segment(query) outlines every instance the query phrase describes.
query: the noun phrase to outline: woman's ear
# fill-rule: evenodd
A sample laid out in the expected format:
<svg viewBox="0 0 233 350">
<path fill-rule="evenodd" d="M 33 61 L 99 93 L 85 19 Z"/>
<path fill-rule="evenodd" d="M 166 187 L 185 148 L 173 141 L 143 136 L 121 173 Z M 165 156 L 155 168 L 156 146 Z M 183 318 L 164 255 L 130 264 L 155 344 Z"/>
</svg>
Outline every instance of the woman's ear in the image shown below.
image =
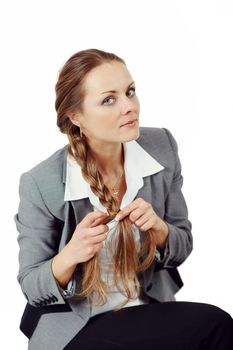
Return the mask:
<svg viewBox="0 0 233 350">
<path fill-rule="evenodd" d="M 80 124 L 79 117 L 77 113 L 73 112 L 69 112 L 68 114 L 67 112 L 67 115 L 72 123 L 77 126 L 81 125 Z"/>
</svg>

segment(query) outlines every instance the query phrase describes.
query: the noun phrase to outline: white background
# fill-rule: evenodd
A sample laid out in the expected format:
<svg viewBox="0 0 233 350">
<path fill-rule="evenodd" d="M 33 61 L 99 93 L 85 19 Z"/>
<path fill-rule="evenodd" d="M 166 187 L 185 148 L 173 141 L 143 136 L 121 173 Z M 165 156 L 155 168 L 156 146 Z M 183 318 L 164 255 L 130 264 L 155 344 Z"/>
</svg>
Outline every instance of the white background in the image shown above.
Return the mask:
<svg viewBox="0 0 233 350">
<path fill-rule="evenodd" d="M 0 73 L 1 89 L 1 246 L 1 289 L 1 317 L 5 326 L 1 334 L 1 346 L 7 340 L 7 349 L 13 349 L 16 341 L 18 349 L 26 349 L 27 341 L 23 334 L 17 329 L 25 302 L 16 279 L 18 264 L 17 232 L 13 221 L 18 205 L 18 184 L 20 174 L 40 162 L 66 143 L 66 137 L 58 132 L 56 125 L 56 116 L 54 108 L 54 87 L 59 69 L 72 54 L 82 49 L 97 48 L 116 53 L 124 58 L 137 86 L 137 91 L 141 104 L 140 126 L 155 126 L 168 128 L 176 138 L 183 167 L 184 183 L 183 190 L 188 204 L 190 217 L 193 224 L 194 252 L 179 269 L 185 284 L 176 299 L 212 303 L 226 310 L 233 316 L 233 305 L 232 258 L 233 254 L 232 205 L 233 192 L 232 187 L 232 153 L 233 147 L 231 121 L 233 114 L 233 1 L 198 0 L 128 1 L 76 1 L 32 1 L 26 0 L 16 1 L 8 0 L 0 9 L 1 57 Z"/>
</svg>

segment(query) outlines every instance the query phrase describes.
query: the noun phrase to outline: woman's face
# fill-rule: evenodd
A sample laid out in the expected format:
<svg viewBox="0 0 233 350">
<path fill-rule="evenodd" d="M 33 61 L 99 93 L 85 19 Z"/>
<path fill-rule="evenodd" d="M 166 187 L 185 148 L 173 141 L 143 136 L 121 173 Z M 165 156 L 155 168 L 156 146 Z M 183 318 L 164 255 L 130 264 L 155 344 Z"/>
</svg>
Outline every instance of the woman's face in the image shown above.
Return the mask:
<svg viewBox="0 0 233 350">
<path fill-rule="evenodd" d="M 93 145 L 102 145 L 108 143 L 121 143 L 139 138 L 139 117 L 140 107 L 138 98 L 135 93 L 135 84 L 125 64 L 114 61 L 112 62 L 104 63 L 90 71 L 85 78 L 84 85 L 85 96 L 81 113 L 77 112 L 72 119 L 75 124 L 79 123 L 83 132 L 86 136 L 88 142 Z M 134 121 L 133 125 L 122 126 L 132 120 Z"/>
</svg>

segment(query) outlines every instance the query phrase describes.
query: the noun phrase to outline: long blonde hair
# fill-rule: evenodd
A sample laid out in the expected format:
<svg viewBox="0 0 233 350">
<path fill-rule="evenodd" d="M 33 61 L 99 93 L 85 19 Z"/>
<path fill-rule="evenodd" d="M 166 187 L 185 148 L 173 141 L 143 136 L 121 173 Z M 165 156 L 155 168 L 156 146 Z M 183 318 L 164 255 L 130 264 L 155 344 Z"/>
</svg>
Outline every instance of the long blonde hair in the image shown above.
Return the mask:
<svg viewBox="0 0 233 350">
<path fill-rule="evenodd" d="M 101 174 L 98 170 L 98 165 L 88 145 L 85 135 L 80 136 L 80 128 L 72 123 L 67 113 L 81 111 L 84 98 L 83 82 L 88 72 L 105 62 L 113 61 L 117 61 L 125 64 L 124 60 L 114 54 L 95 49 L 88 49 L 76 53 L 65 63 L 60 72 L 56 86 L 56 99 L 55 106 L 57 113 L 57 124 L 61 132 L 67 134 L 69 142 L 68 151 L 75 159 L 81 168 L 83 177 L 90 185 L 92 191 L 99 199 L 102 205 L 108 210 L 109 216 L 103 223 L 111 221 L 119 210 L 119 204 L 105 185 Z M 119 222 L 117 238 L 115 242 L 113 255 L 114 277 L 114 282 L 117 288 L 121 290 L 126 296 L 126 300 L 122 305 L 126 304 L 129 300 L 136 298 L 140 293 L 140 286 L 138 274 L 143 272 L 150 266 L 155 256 L 156 246 L 154 233 L 150 230 L 146 232 L 141 232 L 141 247 L 139 251 L 137 249 L 131 222 L 127 216 Z M 93 291 L 98 297 L 98 304 L 105 304 L 107 297 L 108 287 L 101 277 L 99 258 L 98 252 L 93 258 L 83 264 L 83 275 L 81 283 L 81 290 L 77 295 L 93 299 Z M 123 291 L 120 286 L 120 280 L 123 287 Z"/>
</svg>

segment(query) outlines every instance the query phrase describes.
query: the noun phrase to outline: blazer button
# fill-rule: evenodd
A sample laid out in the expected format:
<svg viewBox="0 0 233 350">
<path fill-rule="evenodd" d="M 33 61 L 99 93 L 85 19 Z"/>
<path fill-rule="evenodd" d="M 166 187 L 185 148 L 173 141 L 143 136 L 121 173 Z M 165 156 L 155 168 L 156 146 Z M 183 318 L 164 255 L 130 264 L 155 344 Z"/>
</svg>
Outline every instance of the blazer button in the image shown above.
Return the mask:
<svg viewBox="0 0 233 350">
<path fill-rule="evenodd" d="M 54 295 L 52 293 L 49 297 L 48 295 L 50 302 L 56 303 L 54 302 L 58 301 L 58 298 Z"/>
<path fill-rule="evenodd" d="M 43 306 L 48 304 L 51 302 L 46 298 L 41 298 L 42 302 L 42 304 Z"/>
<path fill-rule="evenodd" d="M 152 286 L 152 283 L 150 283 L 146 288 L 146 290 L 147 292 L 151 290 Z"/>
<path fill-rule="evenodd" d="M 38 307 L 42 305 L 39 303 L 39 302 L 34 301 L 33 300 L 34 306 Z"/>
</svg>

